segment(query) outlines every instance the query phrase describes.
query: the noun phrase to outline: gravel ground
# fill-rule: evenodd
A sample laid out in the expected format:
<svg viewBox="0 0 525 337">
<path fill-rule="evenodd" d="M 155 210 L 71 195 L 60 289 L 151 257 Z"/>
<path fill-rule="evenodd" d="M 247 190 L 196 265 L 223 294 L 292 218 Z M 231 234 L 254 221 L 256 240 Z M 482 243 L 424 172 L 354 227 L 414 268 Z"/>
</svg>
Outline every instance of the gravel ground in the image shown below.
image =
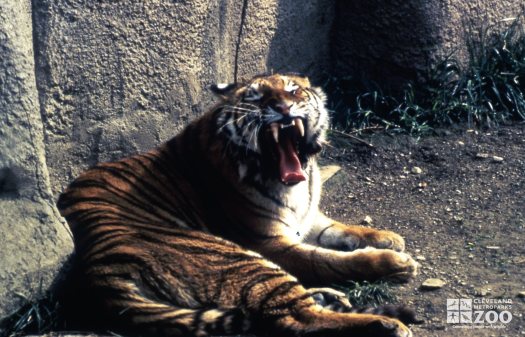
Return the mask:
<svg viewBox="0 0 525 337">
<path fill-rule="evenodd" d="M 405 303 L 416 309 L 426 323 L 413 327 L 414 336 L 525 336 L 525 299 L 518 294 L 525 291 L 525 124 L 519 124 L 486 131 L 464 130 L 442 130 L 435 136 L 422 138 L 418 141 L 406 136 L 377 133 L 365 137 L 374 147 L 350 140 L 341 134 L 333 134 L 330 146 L 325 150 L 321 162 L 325 165 L 339 165 L 343 168 L 325 184 L 322 206 L 329 216 L 346 223 L 362 222 L 368 215 L 371 219 L 371 226 L 396 231 L 406 239 L 408 252 L 420 261 L 421 267 L 419 275 L 410 283 L 392 288 L 400 303 Z M 496 300 L 512 301 L 509 311 L 513 319 L 507 324 L 497 322 L 491 326 L 487 321 L 486 311 L 480 316 L 486 323 L 447 323 L 447 299 L 470 299 L 476 307 L 481 301 Z M 446 283 L 437 290 L 423 290 L 422 285 L 428 278 L 438 278 Z M 476 319 L 480 307 L 472 309 Z M 496 310 L 498 315 L 504 310 Z M 494 314 L 488 316 L 489 322 Z"/>
</svg>

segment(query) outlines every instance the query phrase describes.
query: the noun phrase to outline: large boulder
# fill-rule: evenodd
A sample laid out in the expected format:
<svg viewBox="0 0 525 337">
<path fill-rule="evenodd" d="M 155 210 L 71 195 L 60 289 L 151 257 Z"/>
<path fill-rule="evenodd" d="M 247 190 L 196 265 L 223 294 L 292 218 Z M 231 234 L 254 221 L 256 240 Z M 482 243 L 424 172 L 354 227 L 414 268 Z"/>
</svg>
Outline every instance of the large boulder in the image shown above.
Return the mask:
<svg viewBox="0 0 525 337">
<path fill-rule="evenodd" d="M 32 28 L 30 7 L 28 1 L 4 0 L 0 2 L 0 207 L 0 318 L 17 309 L 25 300 L 41 296 L 45 292 L 63 261 L 71 251 L 72 247 L 70 234 L 56 211 L 51 193 L 44 148 L 43 133 L 34 73 L 34 62 L 32 46 Z"/>
</svg>

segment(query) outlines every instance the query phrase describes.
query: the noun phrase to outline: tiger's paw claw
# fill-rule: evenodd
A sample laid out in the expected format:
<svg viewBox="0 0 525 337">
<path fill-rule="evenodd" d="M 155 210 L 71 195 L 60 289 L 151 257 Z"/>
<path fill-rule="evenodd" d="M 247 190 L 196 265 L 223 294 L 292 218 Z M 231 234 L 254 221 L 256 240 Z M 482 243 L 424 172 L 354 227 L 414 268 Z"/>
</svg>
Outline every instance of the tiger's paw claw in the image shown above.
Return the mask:
<svg viewBox="0 0 525 337">
<path fill-rule="evenodd" d="M 392 258 L 391 272 L 385 275 L 384 279 L 397 283 L 405 283 L 416 276 L 418 271 L 419 264 L 409 255 L 405 253 L 400 253 L 394 252 L 395 255 L 393 259 Z"/>
</svg>

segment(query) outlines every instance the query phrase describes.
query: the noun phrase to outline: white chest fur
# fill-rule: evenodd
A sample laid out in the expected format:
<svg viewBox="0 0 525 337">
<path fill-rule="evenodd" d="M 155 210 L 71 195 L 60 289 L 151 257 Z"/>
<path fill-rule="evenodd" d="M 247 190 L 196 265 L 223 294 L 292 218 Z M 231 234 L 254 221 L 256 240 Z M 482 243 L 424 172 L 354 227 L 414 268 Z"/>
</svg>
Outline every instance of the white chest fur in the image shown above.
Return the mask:
<svg viewBox="0 0 525 337">
<path fill-rule="evenodd" d="M 302 241 L 314 224 L 317 217 L 321 190 L 321 183 L 317 164 L 313 163 L 309 166 L 308 173 L 308 179 L 293 186 L 286 186 L 280 183 L 273 188 L 282 203 L 279 207 L 275 207 L 275 211 L 283 221 L 271 223 L 273 228 L 272 232 L 286 236 L 293 240 Z"/>
</svg>

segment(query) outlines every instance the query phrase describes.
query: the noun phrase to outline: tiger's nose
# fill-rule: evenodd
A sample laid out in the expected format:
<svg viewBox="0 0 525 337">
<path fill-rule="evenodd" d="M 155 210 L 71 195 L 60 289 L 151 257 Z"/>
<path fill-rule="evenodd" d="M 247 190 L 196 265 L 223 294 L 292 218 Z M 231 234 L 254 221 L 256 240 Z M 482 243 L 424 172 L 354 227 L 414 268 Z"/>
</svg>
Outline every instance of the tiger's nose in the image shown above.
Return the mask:
<svg viewBox="0 0 525 337">
<path fill-rule="evenodd" d="M 280 102 L 282 103 L 278 103 L 275 105 L 275 109 L 280 113 L 284 115 L 286 115 L 290 114 L 290 110 L 293 104 L 289 104 L 284 102 Z"/>
</svg>

